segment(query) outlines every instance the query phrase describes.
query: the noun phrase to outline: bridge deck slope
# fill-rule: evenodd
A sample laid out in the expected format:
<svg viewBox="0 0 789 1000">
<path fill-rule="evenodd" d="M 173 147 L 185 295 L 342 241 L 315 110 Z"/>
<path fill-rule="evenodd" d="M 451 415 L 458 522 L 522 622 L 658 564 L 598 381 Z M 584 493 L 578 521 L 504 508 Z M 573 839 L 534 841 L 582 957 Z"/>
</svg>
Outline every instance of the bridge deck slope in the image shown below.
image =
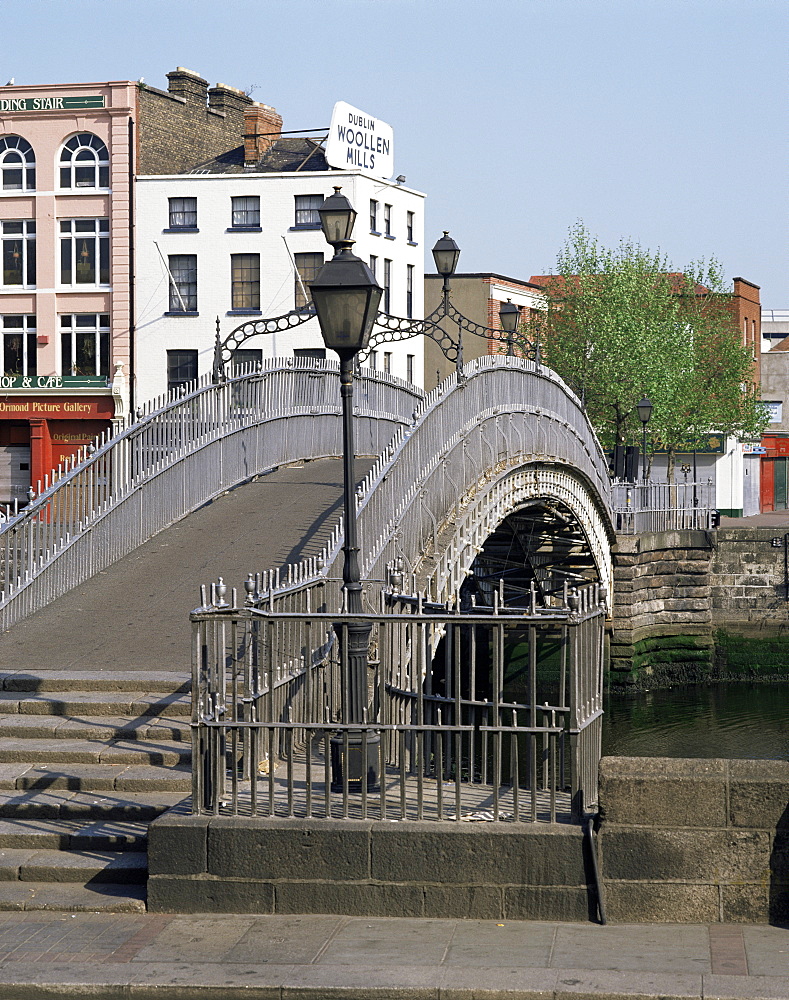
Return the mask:
<svg viewBox="0 0 789 1000">
<path fill-rule="evenodd" d="M 18 623 L 0 638 L 0 671 L 45 668 L 91 670 L 172 670 L 190 676 L 190 638 L 189 611 L 199 603 L 198 585 L 223 575 L 229 586 L 240 585 L 248 573 L 318 555 L 341 512 L 342 464 L 338 458 L 307 462 L 301 467 L 285 466 L 234 489 L 156 535 L 141 547 L 45 608 Z M 358 476 L 363 477 L 373 460 L 358 460 Z"/>
</svg>

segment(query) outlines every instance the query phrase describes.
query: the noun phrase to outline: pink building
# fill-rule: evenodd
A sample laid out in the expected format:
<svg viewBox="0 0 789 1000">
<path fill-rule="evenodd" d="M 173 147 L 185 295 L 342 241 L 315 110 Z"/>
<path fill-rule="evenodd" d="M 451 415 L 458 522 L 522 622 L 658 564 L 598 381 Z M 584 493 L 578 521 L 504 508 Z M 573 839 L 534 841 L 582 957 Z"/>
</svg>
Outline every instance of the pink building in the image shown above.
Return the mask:
<svg viewBox="0 0 789 1000">
<path fill-rule="evenodd" d="M 28 489 L 120 415 L 128 404 L 125 386 L 130 362 L 132 217 L 130 199 L 133 174 L 136 85 L 127 81 L 97 84 L 0 87 L 0 236 L 2 240 L 2 280 L 0 284 L 0 328 L 2 332 L 3 374 L 0 383 L 0 500 L 25 495 Z"/>
<path fill-rule="evenodd" d="M 254 102 L 238 89 L 219 84 L 211 88 L 200 75 L 180 66 L 168 76 L 167 91 L 134 81 L 0 87 L 0 240 L 3 244 L 0 277 L 0 327 L 2 358 L 0 381 L 0 501 L 26 497 L 31 484 L 36 491 L 53 469 L 134 406 L 134 180 L 136 173 L 167 174 L 190 169 L 242 140 L 245 109 Z"/>
</svg>

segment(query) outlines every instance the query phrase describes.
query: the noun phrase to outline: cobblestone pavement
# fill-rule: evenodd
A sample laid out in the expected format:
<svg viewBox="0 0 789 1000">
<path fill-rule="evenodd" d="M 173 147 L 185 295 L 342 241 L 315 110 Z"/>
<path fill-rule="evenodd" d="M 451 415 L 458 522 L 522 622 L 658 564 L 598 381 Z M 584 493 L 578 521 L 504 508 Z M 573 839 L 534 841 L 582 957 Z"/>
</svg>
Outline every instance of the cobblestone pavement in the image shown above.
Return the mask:
<svg viewBox="0 0 789 1000">
<path fill-rule="evenodd" d="M 265 1000 L 505 1000 L 630 1000 L 655 997 L 677 1000 L 785 1000 L 789 997 L 789 929 L 749 925 L 612 925 L 377 918 L 335 916 L 78 914 L 34 912 L 0 914 L 0 1000 L 55 1000 L 69 998 L 195 1000 L 201 998 Z"/>
</svg>

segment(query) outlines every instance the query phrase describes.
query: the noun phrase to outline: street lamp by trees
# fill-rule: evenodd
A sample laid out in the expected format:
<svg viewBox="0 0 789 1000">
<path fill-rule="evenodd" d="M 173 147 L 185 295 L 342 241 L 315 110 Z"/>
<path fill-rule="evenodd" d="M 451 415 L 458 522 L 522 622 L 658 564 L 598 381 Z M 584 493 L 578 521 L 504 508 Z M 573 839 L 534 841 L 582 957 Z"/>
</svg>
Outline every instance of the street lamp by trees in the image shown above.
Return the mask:
<svg viewBox="0 0 789 1000">
<path fill-rule="evenodd" d="M 650 251 L 631 241 L 621 241 L 615 249 L 605 248 L 579 223 L 572 228 L 558 258 L 556 272 L 544 286 L 547 307 L 543 345 L 544 360 L 566 380 L 582 399 L 593 424 L 606 447 L 638 440 L 638 414 L 634 402 L 641 395 L 651 400 L 654 407 L 649 436 L 669 454 L 669 479 L 673 479 L 674 455 L 712 433 L 758 436 L 767 423 L 754 381 L 754 358 L 734 320 L 719 264 L 715 261 L 692 263 L 681 272 L 673 268 L 664 253 Z"/>
</svg>

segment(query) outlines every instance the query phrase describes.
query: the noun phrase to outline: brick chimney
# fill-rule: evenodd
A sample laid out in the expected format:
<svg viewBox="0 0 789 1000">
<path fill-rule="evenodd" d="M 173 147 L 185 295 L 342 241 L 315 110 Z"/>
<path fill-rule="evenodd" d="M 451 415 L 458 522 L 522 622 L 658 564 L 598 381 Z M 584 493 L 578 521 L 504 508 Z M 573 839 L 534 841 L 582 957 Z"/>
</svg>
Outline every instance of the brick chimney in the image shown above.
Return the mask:
<svg viewBox="0 0 789 1000">
<path fill-rule="evenodd" d="M 281 134 L 283 121 L 276 109 L 267 105 L 256 103 L 244 110 L 244 128 L 245 164 L 249 165 L 257 163 Z"/>
<path fill-rule="evenodd" d="M 167 74 L 168 81 L 168 90 L 172 95 L 182 98 L 191 103 L 206 105 L 207 99 L 208 81 L 201 77 L 196 73 L 183 67 L 177 67 L 176 70 Z"/>
<path fill-rule="evenodd" d="M 216 85 L 208 90 L 208 97 L 209 107 L 216 112 L 235 114 L 240 114 L 252 104 L 252 99 L 241 90 L 218 82 Z"/>
</svg>

